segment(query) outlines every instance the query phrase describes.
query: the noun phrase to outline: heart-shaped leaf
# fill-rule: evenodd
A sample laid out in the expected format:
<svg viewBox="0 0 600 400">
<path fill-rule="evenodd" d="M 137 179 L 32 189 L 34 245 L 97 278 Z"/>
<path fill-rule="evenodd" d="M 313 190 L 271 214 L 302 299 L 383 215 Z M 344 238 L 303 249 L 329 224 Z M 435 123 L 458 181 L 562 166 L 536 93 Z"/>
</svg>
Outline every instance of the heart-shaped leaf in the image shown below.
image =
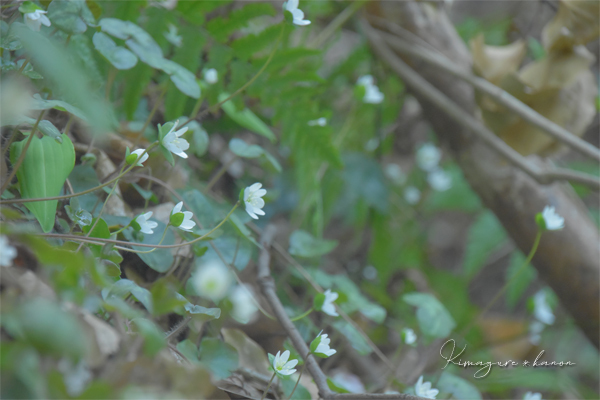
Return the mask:
<svg viewBox="0 0 600 400">
<path fill-rule="evenodd" d="M 22 164 L 17 172 L 18 179 L 22 198 L 41 198 L 58 196 L 67 178 L 74 167 L 75 161 L 75 153 L 73 145 L 68 136 L 63 134 L 61 144 L 46 135 L 41 139 L 33 137 Z M 46 233 L 51 232 L 54 222 L 58 200 L 45 201 L 26 203 L 27 207 L 39 221 L 43 231 Z M 20 156 L 28 138 L 12 145 L 10 155 L 11 161 L 14 165 Z"/>
</svg>

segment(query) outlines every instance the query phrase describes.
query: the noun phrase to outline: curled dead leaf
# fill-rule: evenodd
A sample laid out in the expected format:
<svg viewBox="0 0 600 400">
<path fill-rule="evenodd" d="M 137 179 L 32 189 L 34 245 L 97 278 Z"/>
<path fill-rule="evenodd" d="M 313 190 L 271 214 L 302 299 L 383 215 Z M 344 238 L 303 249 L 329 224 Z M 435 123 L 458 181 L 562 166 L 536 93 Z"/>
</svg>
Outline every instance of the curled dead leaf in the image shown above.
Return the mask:
<svg viewBox="0 0 600 400">
<path fill-rule="evenodd" d="M 600 2 L 596 0 L 564 0 L 560 2 L 558 11 L 554 17 L 544 28 L 542 34 L 542 43 L 547 50 L 554 50 L 569 49 L 575 46 L 585 44 L 596 39 L 600 36 Z"/>
<path fill-rule="evenodd" d="M 503 46 L 490 46 L 485 44 L 483 34 L 480 34 L 469 42 L 471 48 L 475 71 L 487 80 L 498 85 L 504 76 L 512 72 L 517 71 L 521 64 L 526 53 L 527 46 L 523 40 L 519 40 L 509 45 Z"/>
</svg>

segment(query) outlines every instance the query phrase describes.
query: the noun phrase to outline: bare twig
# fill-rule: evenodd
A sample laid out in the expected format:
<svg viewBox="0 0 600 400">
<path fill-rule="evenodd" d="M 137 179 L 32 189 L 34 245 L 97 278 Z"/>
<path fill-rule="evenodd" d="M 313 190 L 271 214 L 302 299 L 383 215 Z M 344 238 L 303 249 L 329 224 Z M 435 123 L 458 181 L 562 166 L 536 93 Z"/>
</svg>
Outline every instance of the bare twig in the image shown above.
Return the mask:
<svg viewBox="0 0 600 400">
<path fill-rule="evenodd" d="M 270 247 L 275 236 L 276 230 L 273 225 L 268 225 L 263 232 L 261 239 L 262 250 L 259 256 L 257 267 L 258 282 L 261 288 L 263 294 L 271 306 L 273 312 L 287 333 L 297 351 L 303 358 L 307 368 L 312 376 L 319 391 L 320 398 L 328 399 L 421 399 L 423 398 L 404 394 L 342 393 L 335 393 L 330 390 L 327 383 L 327 378 L 313 357 L 306 357 L 311 352 L 299 332 L 290 319 L 276 293 L 274 281 L 270 274 Z"/>
<path fill-rule="evenodd" d="M 453 120 L 468 129 L 501 155 L 514 165 L 522 170 L 538 182 L 542 184 L 548 184 L 558 180 L 566 180 L 580 183 L 595 189 L 600 190 L 600 181 L 594 176 L 566 169 L 558 168 L 541 169 L 540 167 L 529 162 L 521 155 L 513 149 L 483 124 L 464 110 L 405 63 L 385 44 L 379 32 L 370 26 L 367 22 L 363 20 L 361 26 L 375 50 L 406 83 L 414 90 L 444 112 Z"/>
</svg>

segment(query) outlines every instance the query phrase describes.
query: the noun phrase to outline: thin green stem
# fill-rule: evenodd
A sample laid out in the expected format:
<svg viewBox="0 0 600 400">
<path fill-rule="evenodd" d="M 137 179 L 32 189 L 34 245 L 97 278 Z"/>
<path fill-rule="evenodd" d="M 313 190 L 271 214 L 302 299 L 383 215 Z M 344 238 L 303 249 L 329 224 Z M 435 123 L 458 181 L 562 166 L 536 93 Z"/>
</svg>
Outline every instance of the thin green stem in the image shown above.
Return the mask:
<svg viewBox="0 0 600 400">
<path fill-rule="evenodd" d="M 120 174 L 114 178 L 102 184 L 90 189 L 80 192 L 68 195 L 56 196 L 52 197 L 40 198 L 14 199 L 4 200 L 0 200 L 0 204 L 18 204 L 23 203 L 44 201 L 55 200 L 61 200 L 79 196 L 94 192 L 113 183 L 117 181 L 124 175 L 137 166 L 133 164 L 130 166 Z M 140 157 L 147 153 L 154 147 L 158 145 L 158 142 L 155 142 L 148 147 Z"/>
<path fill-rule="evenodd" d="M 168 223 L 158 244 L 159 245 L 161 245 L 165 238 L 168 231 L 168 229 L 170 225 Z M 158 249 L 157 247 L 153 248 L 153 249 L 145 251 L 135 251 L 136 254 L 146 254 L 151 253 L 157 250 Z M 114 246 L 117 247 L 119 246 Z"/>
<path fill-rule="evenodd" d="M 5 190 L 8 186 L 14 177 L 21 165 L 25 158 L 28 149 L 35 135 L 38 126 L 41 121 L 45 111 L 44 109 L 39 115 L 38 118 L 33 126 L 26 143 L 17 161 L 13 166 L 13 168 L 11 172 L 5 181 L 0 188 L 0 194 L 4 193 Z"/>
<path fill-rule="evenodd" d="M 108 239 L 83 237 L 75 235 L 53 234 L 38 234 L 38 236 L 47 237 L 51 237 L 66 240 L 80 241 L 95 244 L 99 244 L 112 243 L 118 245 L 124 245 L 140 247 L 159 248 L 177 248 L 186 246 L 205 239 L 212 233 L 224 224 L 239 205 L 241 203 L 237 202 L 223 220 L 215 227 L 205 234 L 191 241 L 172 245 L 158 245 L 139 243 L 133 243 L 124 241 Z M 131 249 L 119 246 L 113 248 L 136 253 L 139 252 Z"/>
<path fill-rule="evenodd" d="M 22 73 L 29 62 L 29 58 L 25 58 L 24 62 L 23 63 L 18 72 L 21 73 Z"/>
<path fill-rule="evenodd" d="M 298 385 L 306 366 L 307 362 L 306 362 L 308 358 L 312 353 L 308 352 L 310 353 L 304 358 L 304 363 L 301 370 L 297 381 L 287 400 L 291 400 L 292 397 Z"/>
<path fill-rule="evenodd" d="M 116 181 L 107 196 L 102 206 L 100 211 L 93 224 L 86 235 L 86 237 L 90 237 L 94 229 L 97 225 L 110 198 L 115 191 L 118 186 L 118 181 Z M 80 243 L 75 253 L 79 252 L 84 243 L 82 243 L 84 242 Z M 127 164 L 124 164 L 120 171 L 119 175 L 121 175 L 126 165 Z"/>
<path fill-rule="evenodd" d="M 479 314 L 478 318 L 473 322 L 466 327 L 461 336 L 465 335 L 469 332 L 473 325 L 475 323 L 481 320 L 481 319 L 490 309 L 502 295 L 507 289 L 525 269 L 529 265 L 537 250 L 542 236 L 543 231 L 538 231 L 532 247 L 525 261 L 524 262 L 515 273 L 504 285 L 500 290 L 494 297 Z"/>
<path fill-rule="evenodd" d="M 272 60 L 278 48 L 284 33 L 285 28 L 285 24 L 283 24 L 282 29 L 273 49 L 265 63 L 257 73 L 247 82 L 232 94 L 222 101 L 213 106 L 208 108 L 201 113 L 196 115 L 192 115 L 185 123 L 180 126 L 180 128 L 186 125 L 193 120 L 198 117 L 202 117 L 208 113 L 213 112 L 219 109 L 222 105 L 230 100 L 236 96 L 252 84 L 266 69 Z"/>
<path fill-rule="evenodd" d="M 134 142 L 134 146 L 137 146 L 147 127 L 148 127 L 152 120 L 160 104 L 166 93 L 168 86 L 168 81 L 164 86 L 164 87 L 154 105 L 150 113 L 143 126 L 139 132 Z"/>
<path fill-rule="evenodd" d="M 290 321 L 294 322 L 299 320 L 307 316 L 314 311 L 314 308 L 310 307 L 312 308 L 309 309 L 305 312 L 300 315 L 290 319 Z"/>
<path fill-rule="evenodd" d="M 260 400 L 264 400 L 265 397 L 276 375 L 276 373 L 273 373 L 273 374 L 262 396 Z"/>
</svg>

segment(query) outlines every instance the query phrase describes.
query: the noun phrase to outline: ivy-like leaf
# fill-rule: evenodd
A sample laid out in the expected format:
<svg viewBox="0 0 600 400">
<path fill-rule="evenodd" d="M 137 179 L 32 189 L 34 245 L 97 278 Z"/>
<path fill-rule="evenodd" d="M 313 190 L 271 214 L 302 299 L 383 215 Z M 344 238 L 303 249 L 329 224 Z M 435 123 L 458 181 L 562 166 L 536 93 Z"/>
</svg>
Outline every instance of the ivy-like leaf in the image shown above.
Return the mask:
<svg viewBox="0 0 600 400">
<path fill-rule="evenodd" d="M 442 303 L 429 293 L 410 293 L 403 296 L 403 300 L 409 304 L 417 307 L 417 317 L 421 331 L 428 336 L 438 338 L 443 338 L 448 336 L 452 331 L 456 325 L 454 320 Z"/>
</svg>

